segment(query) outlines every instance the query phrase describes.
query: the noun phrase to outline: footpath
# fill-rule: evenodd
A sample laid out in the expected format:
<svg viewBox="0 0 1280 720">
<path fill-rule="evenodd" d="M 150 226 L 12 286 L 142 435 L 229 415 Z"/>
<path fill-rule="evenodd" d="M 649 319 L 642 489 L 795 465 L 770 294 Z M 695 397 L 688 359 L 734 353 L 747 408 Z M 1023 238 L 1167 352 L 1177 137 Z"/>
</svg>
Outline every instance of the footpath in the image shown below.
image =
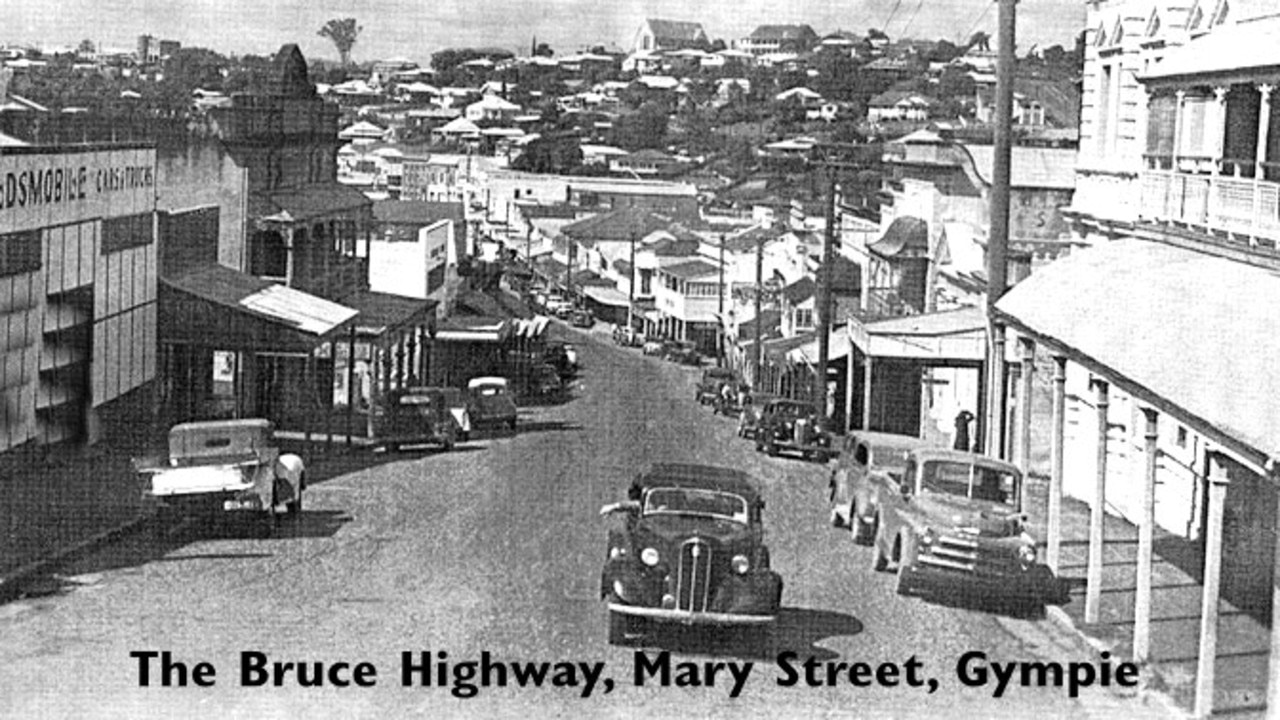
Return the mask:
<svg viewBox="0 0 1280 720">
<path fill-rule="evenodd" d="M 1089 509 L 1083 501 L 1064 497 L 1062 517 L 1062 541 L 1059 577 L 1070 589 L 1068 602 L 1048 608 L 1048 620 L 1077 634 L 1097 652 L 1106 650 L 1117 660 L 1132 659 L 1133 605 L 1136 589 L 1137 526 L 1115 515 L 1107 514 L 1104 523 L 1104 562 L 1099 622 L 1086 624 L 1083 616 L 1089 528 Z M 1199 644 L 1202 583 L 1201 551 L 1196 543 L 1157 531 L 1154 547 L 1150 661 L 1141 671 L 1144 695 L 1162 696 L 1188 716 L 1193 705 Z M 1215 715 L 1260 719 L 1265 716 L 1270 628 L 1262 619 L 1223 600 L 1220 605 L 1218 648 L 1215 675 Z M 1033 477 L 1028 484 L 1030 532 L 1042 540 L 1046 535 L 1047 479 Z"/>
</svg>

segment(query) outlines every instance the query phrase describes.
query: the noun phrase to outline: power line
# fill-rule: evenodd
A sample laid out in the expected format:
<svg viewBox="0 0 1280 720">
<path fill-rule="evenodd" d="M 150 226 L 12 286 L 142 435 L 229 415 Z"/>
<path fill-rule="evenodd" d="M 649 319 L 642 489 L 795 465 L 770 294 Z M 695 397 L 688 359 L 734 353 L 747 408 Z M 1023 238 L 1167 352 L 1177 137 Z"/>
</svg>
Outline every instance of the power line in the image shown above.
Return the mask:
<svg viewBox="0 0 1280 720">
<path fill-rule="evenodd" d="M 919 1 L 911 17 L 907 22 L 900 34 L 901 37 L 906 37 L 910 27 L 914 22 L 923 4 L 924 0 L 919 0 Z"/>
<path fill-rule="evenodd" d="M 978 27 L 995 2 L 993 0 L 992 2 L 988 2 L 982 13 L 978 16 L 968 32 L 958 39 L 961 44 L 966 43 L 973 33 Z"/>
<path fill-rule="evenodd" d="M 897 0 L 893 8 L 885 22 L 882 24 L 883 31 L 887 33 L 888 26 L 892 19 L 896 14 L 902 3 L 902 0 Z"/>
</svg>

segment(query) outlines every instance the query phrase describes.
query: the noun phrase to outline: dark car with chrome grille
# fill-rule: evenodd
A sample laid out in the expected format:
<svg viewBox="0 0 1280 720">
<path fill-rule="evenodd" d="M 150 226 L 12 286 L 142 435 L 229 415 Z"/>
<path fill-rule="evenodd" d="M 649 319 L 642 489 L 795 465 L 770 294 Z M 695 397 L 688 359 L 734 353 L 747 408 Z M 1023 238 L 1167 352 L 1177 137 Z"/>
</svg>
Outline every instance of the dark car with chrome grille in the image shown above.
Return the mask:
<svg viewBox="0 0 1280 720">
<path fill-rule="evenodd" d="M 601 577 L 601 596 L 609 602 L 609 643 L 622 644 L 644 633 L 649 622 L 760 627 L 758 639 L 767 637 L 779 609 L 784 581 L 771 567 L 768 549 L 763 540 L 763 501 L 752 478 L 742 471 L 705 465 L 656 464 L 637 477 L 630 489 L 628 500 L 605 506 L 600 512 L 615 525 L 609 530 L 607 555 Z"/>
<path fill-rule="evenodd" d="M 1025 515 L 1020 511 L 1024 480 L 1017 466 L 977 454 L 939 448 L 918 448 L 910 452 L 901 476 L 875 472 L 878 495 L 873 523 L 873 569 L 886 571 L 891 561 L 897 564 L 897 590 L 901 594 L 957 593 L 969 590 L 988 600 L 1011 600 L 1038 610 L 1059 597 L 1058 585 L 1050 569 L 1038 562 L 1036 540 L 1027 532 Z"/>
</svg>

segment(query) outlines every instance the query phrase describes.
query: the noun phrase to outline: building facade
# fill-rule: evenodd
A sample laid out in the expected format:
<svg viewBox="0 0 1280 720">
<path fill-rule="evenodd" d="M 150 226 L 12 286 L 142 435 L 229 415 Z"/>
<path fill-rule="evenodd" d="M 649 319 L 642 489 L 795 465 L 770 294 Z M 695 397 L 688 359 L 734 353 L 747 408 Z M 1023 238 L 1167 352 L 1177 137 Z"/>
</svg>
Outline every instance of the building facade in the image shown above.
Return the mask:
<svg viewBox="0 0 1280 720">
<path fill-rule="evenodd" d="M 0 156 L 0 290 L 4 296 L 3 415 L 0 419 L 0 452 L 31 443 L 43 446 L 62 444 L 84 445 L 126 430 L 152 414 L 150 387 L 156 376 L 157 273 L 155 149 L 143 146 L 9 147 Z"/>
</svg>

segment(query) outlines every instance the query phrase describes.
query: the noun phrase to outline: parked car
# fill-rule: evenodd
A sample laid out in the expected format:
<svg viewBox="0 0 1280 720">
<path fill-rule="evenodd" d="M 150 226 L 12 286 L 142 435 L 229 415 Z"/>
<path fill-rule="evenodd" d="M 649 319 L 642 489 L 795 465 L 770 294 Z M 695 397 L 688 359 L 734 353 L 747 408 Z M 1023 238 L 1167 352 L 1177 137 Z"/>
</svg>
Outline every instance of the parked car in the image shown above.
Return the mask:
<svg viewBox="0 0 1280 720">
<path fill-rule="evenodd" d="M 714 403 L 721 397 L 723 388 L 726 384 L 737 385 L 737 375 L 730 369 L 717 367 L 704 370 L 695 392 L 695 398 L 699 404 L 705 405 Z"/>
<path fill-rule="evenodd" d="M 669 340 L 664 344 L 663 353 L 664 359 L 687 365 L 700 365 L 701 357 L 694 342 L 679 340 Z"/>
<path fill-rule="evenodd" d="M 740 413 L 737 433 L 739 437 L 755 439 L 761 415 L 764 408 L 779 396 L 765 393 L 751 393 L 744 398 Z"/>
<path fill-rule="evenodd" d="M 163 529 L 169 516 L 191 517 L 212 521 L 225 513 L 253 513 L 262 521 L 261 528 L 267 532 L 273 532 L 280 514 L 299 515 L 302 511 L 306 483 L 304 462 L 298 455 L 280 452 L 275 440 L 273 425 L 264 418 L 189 422 L 173 426 L 168 433 L 168 458 L 135 459 L 134 464 L 142 482 L 142 496 L 158 504 L 157 529 Z"/>
<path fill-rule="evenodd" d="M 563 380 L 576 374 L 578 370 L 577 350 L 572 344 L 560 342 L 552 342 L 547 344 L 544 356 L 545 362 L 554 367 Z"/>
<path fill-rule="evenodd" d="M 646 343 L 646 339 L 643 333 L 638 332 L 634 330 L 629 330 L 625 327 L 619 326 L 615 326 L 613 333 L 613 338 L 614 342 L 625 347 L 643 347 Z"/>
<path fill-rule="evenodd" d="M 799 453 L 804 459 L 825 463 L 832 454 L 832 437 L 824 426 L 821 417 L 812 403 L 791 399 L 776 399 L 768 402 L 761 411 L 754 438 L 756 450 L 775 456 L 784 451 Z"/>
<path fill-rule="evenodd" d="M 615 526 L 609 531 L 607 556 L 601 577 L 601 597 L 607 601 L 610 615 L 609 642 L 617 645 L 643 632 L 648 621 L 729 626 L 750 625 L 762 627 L 765 638 L 779 611 L 783 587 L 782 577 L 771 568 L 768 548 L 764 542 L 762 515 L 764 503 L 753 480 L 743 471 L 703 465 L 655 464 L 636 478 L 628 493 L 628 500 L 605 506 L 600 514 L 614 518 Z"/>
<path fill-rule="evenodd" d="M 595 322 L 595 318 L 588 310 L 578 309 L 572 312 L 569 318 L 571 325 L 575 327 L 588 329 L 593 327 Z"/>
<path fill-rule="evenodd" d="M 486 376 L 471 379 L 468 383 L 468 391 L 471 401 L 470 415 L 473 426 L 480 427 L 506 426 L 512 430 L 516 429 L 518 411 L 509 389 L 507 378 Z"/>
<path fill-rule="evenodd" d="M 873 568 L 879 571 L 896 562 L 899 594 L 926 594 L 937 589 L 953 595 L 959 589 L 971 589 L 984 598 L 1004 598 L 1039 607 L 1060 596 L 1053 573 L 1037 560 L 1036 541 L 1028 534 L 1020 507 L 1023 479 L 1017 466 L 981 455 L 942 448 L 919 448 L 912 450 L 900 478 L 888 473 L 871 473 L 875 497 Z"/>
<path fill-rule="evenodd" d="M 458 421 L 454 415 L 442 389 L 433 387 L 410 387 L 390 391 L 385 396 L 375 402 L 372 409 L 373 431 L 376 442 L 390 451 L 399 450 L 403 445 L 416 444 L 433 444 L 441 446 L 445 450 L 452 450 L 460 433 Z"/>
<path fill-rule="evenodd" d="M 854 431 L 845 436 L 839 446 L 839 456 L 832 469 L 829 483 L 831 508 L 831 519 L 833 526 L 851 528 L 856 543 L 869 546 L 872 541 L 872 523 L 877 511 L 878 492 L 874 487 L 876 474 L 887 475 L 900 481 L 906 468 L 912 450 L 931 446 L 926 441 L 913 436 L 867 431 Z"/>
<path fill-rule="evenodd" d="M 563 392 L 565 387 L 557 368 L 549 363 L 544 363 L 532 368 L 530 376 L 529 392 L 536 397 L 544 397 L 556 395 Z"/>
<path fill-rule="evenodd" d="M 445 403 L 457 424 L 457 438 L 464 442 L 470 439 L 470 435 L 472 428 L 470 413 L 470 403 L 467 393 L 463 390 L 458 388 L 442 387 L 440 390 L 444 397 Z"/>
</svg>

